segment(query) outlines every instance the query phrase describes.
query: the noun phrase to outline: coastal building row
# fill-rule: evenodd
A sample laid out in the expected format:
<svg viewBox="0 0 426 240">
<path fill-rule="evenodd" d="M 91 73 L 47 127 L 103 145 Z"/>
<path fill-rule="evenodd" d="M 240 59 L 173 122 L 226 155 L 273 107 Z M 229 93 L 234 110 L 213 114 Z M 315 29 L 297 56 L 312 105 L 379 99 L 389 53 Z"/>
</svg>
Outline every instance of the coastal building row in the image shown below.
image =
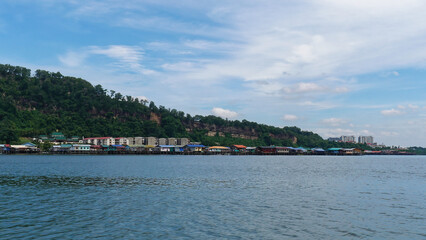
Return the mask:
<svg viewBox="0 0 426 240">
<path fill-rule="evenodd" d="M 281 155 L 302 155 L 306 154 L 317 155 L 360 155 L 364 152 L 360 149 L 352 148 L 331 148 L 327 149 L 317 148 L 307 149 L 300 147 L 296 148 L 292 147 L 270 146 L 248 147 L 241 145 L 233 145 L 229 147 L 221 146 L 206 146 L 199 144 L 189 144 L 184 146 L 170 145 L 163 145 L 151 146 L 147 145 L 143 146 L 115 145 L 101 145 L 79 144 L 64 144 L 60 145 L 56 145 L 52 147 L 52 152 L 61 152 L 63 153 L 72 152 L 113 153 L 144 153 L 148 154 L 163 153 L 170 153 L 175 154 L 184 153 L 213 154 L 218 153 L 241 154 Z"/>
<path fill-rule="evenodd" d="M 49 135 L 41 135 L 37 138 L 32 139 L 39 142 L 50 142 L 56 145 L 59 144 L 74 144 L 78 143 L 82 144 L 103 145 L 149 145 L 153 146 L 162 145 L 179 145 L 183 146 L 189 144 L 190 142 L 189 138 L 168 138 L 146 137 L 90 137 L 86 138 L 77 136 L 72 136 L 68 138 L 62 133 L 57 131 L 52 133 Z"/>
<path fill-rule="evenodd" d="M 173 145 L 159 145 L 155 146 L 151 145 L 102 145 L 80 144 L 63 144 L 53 145 L 49 152 L 54 153 L 70 154 L 74 153 L 83 154 L 81 153 L 93 154 L 231 154 L 238 155 L 242 154 L 275 155 L 363 155 L 379 155 L 383 154 L 390 155 L 408 155 L 412 153 L 406 151 L 390 150 L 375 151 L 367 150 L 363 151 L 356 148 L 330 148 L 326 149 L 318 148 L 307 149 L 300 147 L 296 148 L 292 147 L 272 146 L 247 147 L 243 145 L 233 145 L 229 147 L 219 146 L 206 146 L 194 143 L 183 146 Z M 0 154 L 25 153 L 39 153 L 40 149 L 33 143 L 27 143 L 22 145 L 0 144 Z"/>
<path fill-rule="evenodd" d="M 62 133 L 57 131 L 52 133 L 49 135 L 41 135 L 36 139 L 40 142 L 51 142 L 54 144 L 71 144 L 78 143 L 82 144 L 105 145 L 149 145 L 153 146 L 162 145 L 176 145 L 183 146 L 189 144 L 190 140 L 187 138 L 168 138 L 146 137 L 97 137 L 81 138 L 78 136 L 72 136 L 68 138 Z M 342 135 L 344 136 L 332 138 L 328 138 L 329 141 L 338 142 L 356 143 L 356 139 L 355 136 L 346 136 Z M 365 144 L 373 146 L 375 145 L 373 136 L 358 136 L 358 143 Z"/>
<path fill-rule="evenodd" d="M 35 144 L 31 143 L 24 143 L 26 144 L 18 145 L 4 144 L 0 144 L 0 153 L 36 153 L 40 152 L 40 150 Z"/>
</svg>

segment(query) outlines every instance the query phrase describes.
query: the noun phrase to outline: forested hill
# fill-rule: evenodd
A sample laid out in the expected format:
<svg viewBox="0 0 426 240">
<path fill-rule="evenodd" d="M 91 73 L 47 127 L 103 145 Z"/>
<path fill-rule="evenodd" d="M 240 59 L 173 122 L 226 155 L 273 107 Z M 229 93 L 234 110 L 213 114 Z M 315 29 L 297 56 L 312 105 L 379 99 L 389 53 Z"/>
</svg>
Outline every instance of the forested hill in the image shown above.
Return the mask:
<svg viewBox="0 0 426 240">
<path fill-rule="evenodd" d="M 193 141 L 200 141 L 207 145 L 220 145 L 243 144 L 251 146 L 266 145 L 275 145 L 317 147 L 329 147 L 330 143 L 324 140 L 318 135 L 311 132 L 303 131 L 296 127 L 288 127 L 280 128 L 243 120 L 230 121 L 214 116 L 192 116 L 176 109 L 169 109 L 162 106 L 157 107 L 154 103 L 123 95 L 112 90 L 106 90 L 100 85 L 93 86 L 87 81 L 79 78 L 64 76 L 59 73 L 37 70 L 31 75 L 31 70 L 21 67 L 0 64 L 0 143 L 17 141 L 17 137 L 33 137 L 59 130 L 67 136 L 75 135 L 88 137 L 103 136 L 125 136 L 188 137 Z"/>
</svg>

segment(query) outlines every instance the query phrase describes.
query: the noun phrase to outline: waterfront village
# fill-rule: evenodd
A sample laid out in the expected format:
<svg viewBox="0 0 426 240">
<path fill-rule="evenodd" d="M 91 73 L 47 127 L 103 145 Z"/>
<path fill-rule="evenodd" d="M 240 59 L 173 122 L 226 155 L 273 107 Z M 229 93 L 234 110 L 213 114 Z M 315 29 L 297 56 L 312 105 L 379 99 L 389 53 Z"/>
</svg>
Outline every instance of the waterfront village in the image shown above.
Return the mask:
<svg viewBox="0 0 426 240">
<path fill-rule="evenodd" d="M 208 155 L 213 154 L 246 155 L 356 155 L 407 154 L 412 154 L 408 152 L 391 150 L 374 151 L 355 148 L 327 148 L 329 149 L 277 146 L 246 146 L 242 145 L 222 146 L 205 146 L 198 142 L 192 142 L 187 138 L 168 138 L 146 137 L 97 137 L 81 138 L 78 136 L 65 137 L 61 132 L 54 132 L 49 135 L 41 135 L 30 142 L 20 145 L 0 144 L 0 153 L 4 154 L 23 153 L 40 153 L 63 154 L 176 154 L 199 155 L 204 154 Z M 372 143 L 373 137 L 360 137 L 360 141 L 367 141 Z M 347 136 L 342 136 L 341 138 L 329 139 L 329 141 L 342 141 L 346 140 Z M 47 143 L 48 149 L 39 147 Z M 352 135 L 350 141 L 355 140 Z"/>
</svg>

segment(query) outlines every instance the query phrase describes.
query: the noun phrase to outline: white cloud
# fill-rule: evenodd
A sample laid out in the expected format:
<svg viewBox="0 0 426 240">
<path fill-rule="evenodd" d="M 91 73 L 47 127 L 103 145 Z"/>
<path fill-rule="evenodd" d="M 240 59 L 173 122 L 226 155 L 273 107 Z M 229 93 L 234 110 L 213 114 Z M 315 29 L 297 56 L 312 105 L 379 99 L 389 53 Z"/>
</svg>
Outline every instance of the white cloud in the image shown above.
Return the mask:
<svg viewBox="0 0 426 240">
<path fill-rule="evenodd" d="M 156 73 L 155 71 L 145 68 L 141 63 L 143 59 L 144 52 L 142 48 L 138 46 L 114 45 L 107 46 L 92 46 L 84 48 L 78 51 L 68 51 L 65 55 L 59 56 L 59 61 L 68 67 L 77 67 L 82 65 L 83 61 L 91 56 L 96 55 L 102 55 L 107 57 L 116 61 L 115 64 L 118 67 L 122 69 L 135 71 L 142 74 L 148 75 Z"/>
<path fill-rule="evenodd" d="M 61 63 L 69 67 L 75 67 L 80 66 L 87 56 L 87 53 L 83 52 L 78 52 L 68 51 L 65 55 L 59 56 L 59 59 Z"/>
<path fill-rule="evenodd" d="M 411 110 L 415 110 L 419 109 L 419 106 L 412 104 L 408 104 L 408 108 L 413 109 Z"/>
<path fill-rule="evenodd" d="M 299 119 L 296 115 L 287 114 L 285 115 L 284 115 L 282 119 L 286 121 L 295 121 Z"/>
<path fill-rule="evenodd" d="M 388 116 L 399 115 L 403 114 L 403 112 L 399 110 L 395 109 L 391 108 L 393 109 L 386 110 L 382 110 L 381 113 L 383 115 Z"/>
<path fill-rule="evenodd" d="M 215 107 L 211 110 L 211 112 L 213 115 L 227 119 L 236 119 L 234 118 L 238 117 L 238 113 L 233 111 L 221 108 Z"/>
<path fill-rule="evenodd" d="M 142 68 L 140 62 L 142 59 L 143 54 L 143 50 L 140 47 L 136 46 L 113 45 L 112 45 L 105 47 L 94 46 L 90 47 L 88 52 L 92 54 L 104 55 L 111 58 L 115 59 L 122 63 L 127 65 L 131 68 L 134 69 L 138 69 Z"/>
<path fill-rule="evenodd" d="M 171 71 L 187 72 L 191 71 L 194 67 L 194 63 L 192 62 L 181 62 L 172 64 L 167 63 L 162 65 L 161 67 L 166 70 Z"/>
<path fill-rule="evenodd" d="M 319 84 L 313 83 L 299 83 L 292 88 L 284 88 L 283 90 L 288 93 L 292 92 L 301 93 L 317 91 L 321 91 L 325 88 L 322 86 L 317 85 Z"/>
<path fill-rule="evenodd" d="M 366 136 L 370 135 L 374 135 L 368 130 L 361 130 L 360 133 L 360 135 Z"/>
<path fill-rule="evenodd" d="M 340 126 L 344 124 L 347 124 L 347 121 L 343 119 L 337 118 L 329 118 L 327 119 L 323 119 L 321 122 L 324 124 L 332 126 Z"/>
</svg>

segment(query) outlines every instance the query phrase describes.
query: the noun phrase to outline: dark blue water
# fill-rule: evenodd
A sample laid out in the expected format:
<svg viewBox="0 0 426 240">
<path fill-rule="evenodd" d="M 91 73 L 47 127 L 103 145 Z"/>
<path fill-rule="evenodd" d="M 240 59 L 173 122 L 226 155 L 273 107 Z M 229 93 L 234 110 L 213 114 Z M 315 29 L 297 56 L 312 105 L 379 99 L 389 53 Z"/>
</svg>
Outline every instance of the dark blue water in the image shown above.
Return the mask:
<svg viewBox="0 0 426 240">
<path fill-rule="evenodd" d="M 240 156 L 14 156 L 0 156 L 0 239 L 240 239 L 426 239 L 426 156 L 360 156 L 356 157 L 276 156 L 271 157 L 259 156 L 244 157 Z"/>
</svg>

